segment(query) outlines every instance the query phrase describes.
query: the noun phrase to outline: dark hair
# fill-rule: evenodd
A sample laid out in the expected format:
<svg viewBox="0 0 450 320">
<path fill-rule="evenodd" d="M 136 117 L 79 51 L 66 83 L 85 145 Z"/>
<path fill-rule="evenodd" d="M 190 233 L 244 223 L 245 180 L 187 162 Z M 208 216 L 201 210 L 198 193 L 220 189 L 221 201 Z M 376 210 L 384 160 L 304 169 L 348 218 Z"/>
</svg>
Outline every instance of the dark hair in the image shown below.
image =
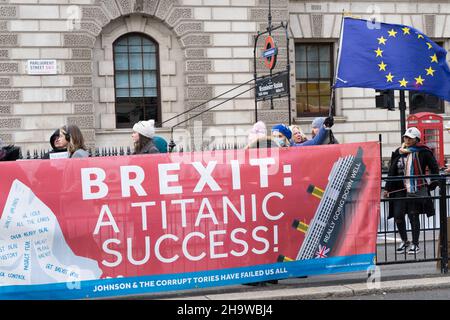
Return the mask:
<svg viewBox="0 0 450 320">
<path fill-rule="evenodd" d="M 136 154 L 140 154 L 145 145 L 147 145 L 149 141 L 153 140 L 152 139 L 144 136 L 142 134 L 138 133 L 139 137 L 139 140 L 134 143 L 134 153 Z"/>
</svg>

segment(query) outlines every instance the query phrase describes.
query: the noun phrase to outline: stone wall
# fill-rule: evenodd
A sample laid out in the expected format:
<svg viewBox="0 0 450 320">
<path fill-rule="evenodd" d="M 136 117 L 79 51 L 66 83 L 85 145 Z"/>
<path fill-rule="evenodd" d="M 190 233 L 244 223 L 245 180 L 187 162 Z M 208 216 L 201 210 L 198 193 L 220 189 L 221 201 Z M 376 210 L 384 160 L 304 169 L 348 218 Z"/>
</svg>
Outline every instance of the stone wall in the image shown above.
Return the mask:
<svg viewBox="0 0 450 320">
<path fill-rule="evenodd" d="M 254 108 L 253 91 L 248 92 L 229 102 L 223 103 L 232 94 L 227 94 L 212 103 L 206 101 L 223 93 L 237 85 L 253 78 L 253 39 L 257 32 L 267 26 L 268 0 L 51 0 L 1 1 L 0 13 L 0 136 L 9 142 L 18 144 L 25 149 L 49 148 L 48 138 L 55 129 L 66 123 L 77 123 L 86 135 L 89 146 L 131 145 L 130 130 L 115 129 L 114 80 L 112 45 L 115 39 L 128 32 L 143 32 L 157 41 L 160 47 L 160 72 L 162 121 L 167 120 L 188 109 L 205 103 L 205 105 L 179 118 L 165 123 L 158 133 L 167 137 L 172 126 L 201 110 L 221 103 L 216 109 L 194 120 L 202 119 L 202 133 L 208 137 L 208 127 L 233 135 L 238 133 L 245 140 L 246 131 L 254 121 Z M 56 59 L 58 71 L 56 75 L 29 75 L 26 69 L 28 59 Z M 288 20 L 288 0 L 272 0 L 273 24 Z M 286 100 L 272 111 L 266 102 L 261 104 L 265 119 L 287 118 Z M 286 50 L 279 55 L 280 66 L 286 63 Z M 189 121 L 176 128 L 190 126 L 193 121 Z M 258 72 L 264 71 L 258 61 Z"/>
<path fill-rule="evenodd" d="M 444 41 L 445 49 L 450 50 L 450 4 L 446 1 L 430 1 L 422 2 L 400 1 L 348 1 L 344 2 L 326 1 L 305 2 L 301 1 L 291 1 L 289 5 L 290 26 L 293 37 L 298 42 L 330 42 L 334 44 L 336 57 L 342 17 L 343 12 L 366 19 L 376 17 L 379 21 L 409 25 L 422 31 L 434 40 Z M 396 94 L 396 111 L 390 111 L 375 108 L 375 90 L 354 88 L 336 89 L 336 123 L 333 130 L 339 141 L 344 143 L 368 141 L 378 141 L 378 136 L 382 133 L 383 149 L 383 157 L 390 157 L 392 151 L 397 148 L 401 140 L 400 127 L 400 113 L 398 109 L 398 90 Z M 444 132 L 444 137 L 446 154 L 450 154 L 450 135 Z M 445 102 L 445 114 L 441 114 L 444 118 L 445 124 L 450 118 L 450 104 Z M 310 121 L 305 119 L 297 119 L 308 133 Z M 406 99 L 408 107 L 408 92 L 406 92 Z M 450 62 L 450 55 L 447 55 L 448 62 Z M 406 117 L 409 111 L 407 107 Z"/>
<path fill-rule="evenodd" d="M 75 123 L 81 126 L 91 146 L 131 145 L 130 129 L 115 129 L 114 79 L 112 45 L 115 39 L 128 32 L 142 32 L 157 40 L 160 46 L 160 73 L 162 121 L 200 105 L 177 119 L 165 123 L 158 133 L 169 138 L 171 127 L 204 110 L 215 107 L 212 111 L 182 124 L 175 128 L 189 128 L 189 132 L 181 131 L 180 135 L 194 136 L 194 120 L 202 120 L 200 135 L 207 138 L 212 135 L 217 142 L 225 142 L 223 135 L 238 136 L 238 143 L 245 142 L 246 132 L 255 120 L 253 90 L 248 91 L 232 101 L 225 100 L 235 95 L 226 91 L 253 78 L 253 43 L 256 34 L 267 27 L 268 0 L 0 0 L 0 137 L 8 142 L 19 144 L 25 149 L 49 148 L 48 138 L 55 129 L 66 123 Z M 336 53 L 342 13 L 347 12 L 369 19 L 375 10 L 383 21 L 411 25 L 437 40 L 444 41 L 446 49 L 450 49 L 450 4 L 446 1 L 413 2 L 409 1 L 327 1 L 271 0 L 273 23 L 288 22 L 291 40 L 288 52 L 282 29 L 274 33 L 280 52 L 276 71 L 285 68 L 289 52 L 291 67 L 292 110 L 295 117 L 295 42 L 333 42 Z M 354 142 L 377 140 L 380 132 L 385 143 L 383 154 L 386 158 L 400 140 L 399 112 L 375 109 L 374 90 L 351 88 L 336 90 L 337 113 L 334 131 L 341 142 Z M 274 100 L 273 108 L 269 102 L 258 103 L 258 119 L 266 121 L 269 126 L 277 122 L 288 122 L 288 99 Z M 29 75 L 26 69 L 28 59 L 56 59 L 58 71 L 56 75 Z M 312 118 L 297 118 L 306 133 Z M 259 75 L 266 72 L 261 59 L 257 60 L 256 69 Z M 261 36 L 256 54 L 260 55 L 264 40 Z M 450 137 L 445 134 L 446 150 L 450 150 Z M 449 106 L 446 102 L 445 122 L 449 120 Z M 211 102 L 207 100 L 222 94 L 221 98 Z M 250 89 L 249 83 L 241 91 Z"/>
</svg>

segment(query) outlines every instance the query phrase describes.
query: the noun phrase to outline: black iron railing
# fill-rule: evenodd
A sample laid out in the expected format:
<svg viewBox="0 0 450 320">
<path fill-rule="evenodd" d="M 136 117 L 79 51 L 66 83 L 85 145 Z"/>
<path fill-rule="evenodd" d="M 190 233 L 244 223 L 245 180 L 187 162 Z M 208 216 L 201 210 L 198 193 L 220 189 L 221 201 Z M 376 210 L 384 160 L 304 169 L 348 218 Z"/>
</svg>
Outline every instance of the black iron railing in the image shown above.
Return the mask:
<svg viewBox="0 0 450 320">
<path fill-rule="evenodd" d="M 447 232 L 447 219 L 448 215 L 447 211 L 449 196 L 447 180 L 445 175 L 426 175 L 424 176 L 394 177 L 382 177 L 382 196 L 380 206 L 380 218 L 377 237 L 377 265 L 408 263 L 435 261 L 440 263 L 441 272 L 448 273 L 448 255 Z M 435 180 L 439 183 L 439 187 L 433 191 L 427 196 L 415 197 L 414 200 L 420 199 L 421 201 L 430 200 L 433 202 L 435 214 L 431 216 L 424 214 L 420 214 L 420 233 L 419 244 L 420 252 L 411 254 L 406 249 L 398 253 L 397 248 L 401 245 L 401 241 L 394 218 L 388 220 L 389 212 L 389 204 L 395 201 L 399 201 L 409 203 L 412 201 L 412 197 L 383 197 L 385 182 L 394 180 L 415 179 L 423 178 Z M 406 215 L 407 232 L 409 240 L 411 240 L 411 225 L 408 216 Z"/>
</svg>

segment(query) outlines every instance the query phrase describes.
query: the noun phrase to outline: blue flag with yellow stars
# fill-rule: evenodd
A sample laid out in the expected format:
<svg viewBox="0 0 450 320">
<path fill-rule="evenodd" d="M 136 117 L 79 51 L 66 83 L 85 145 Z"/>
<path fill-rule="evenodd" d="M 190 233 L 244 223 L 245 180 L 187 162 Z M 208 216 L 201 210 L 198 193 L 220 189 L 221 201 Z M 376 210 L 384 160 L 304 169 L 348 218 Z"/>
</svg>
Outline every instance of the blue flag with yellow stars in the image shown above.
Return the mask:
<svg viewBox="0 0 450 320">
<path fill-rule="evenodd" d="M 346 17 L 343 23 L 335 84 L 335 88 L 344 87 L 355 87 L 372 88 L 382 90 L 392 89 L 397 90 L 413 90 L 425 92 L 439 97 L 450 102 L 450 71 L 446 61 L 446 50 L 436 44 L 420 31 L 404 25 L 382 23 Z"/>
</svg>

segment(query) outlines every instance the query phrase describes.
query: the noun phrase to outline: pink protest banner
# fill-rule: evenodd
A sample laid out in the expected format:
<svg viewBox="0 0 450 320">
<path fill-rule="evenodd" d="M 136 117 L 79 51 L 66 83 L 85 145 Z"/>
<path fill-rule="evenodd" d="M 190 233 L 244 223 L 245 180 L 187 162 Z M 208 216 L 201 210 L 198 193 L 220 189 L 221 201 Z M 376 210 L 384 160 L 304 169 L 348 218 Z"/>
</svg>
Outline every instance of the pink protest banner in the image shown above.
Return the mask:
<svg viewBox="0 0 450 320">
<path fill-rule="evenodd" d="M 380 195 L 380 159 L 378 142 L 296 148 L 236 150 L 191 153 L 75 159 L 33 160 L 0 163 L 0 298 L 72 298 L 121 295 L 242 283 L 324 273 L 357 271 L 366 269 L 374 264 Z"/>
</svg>

